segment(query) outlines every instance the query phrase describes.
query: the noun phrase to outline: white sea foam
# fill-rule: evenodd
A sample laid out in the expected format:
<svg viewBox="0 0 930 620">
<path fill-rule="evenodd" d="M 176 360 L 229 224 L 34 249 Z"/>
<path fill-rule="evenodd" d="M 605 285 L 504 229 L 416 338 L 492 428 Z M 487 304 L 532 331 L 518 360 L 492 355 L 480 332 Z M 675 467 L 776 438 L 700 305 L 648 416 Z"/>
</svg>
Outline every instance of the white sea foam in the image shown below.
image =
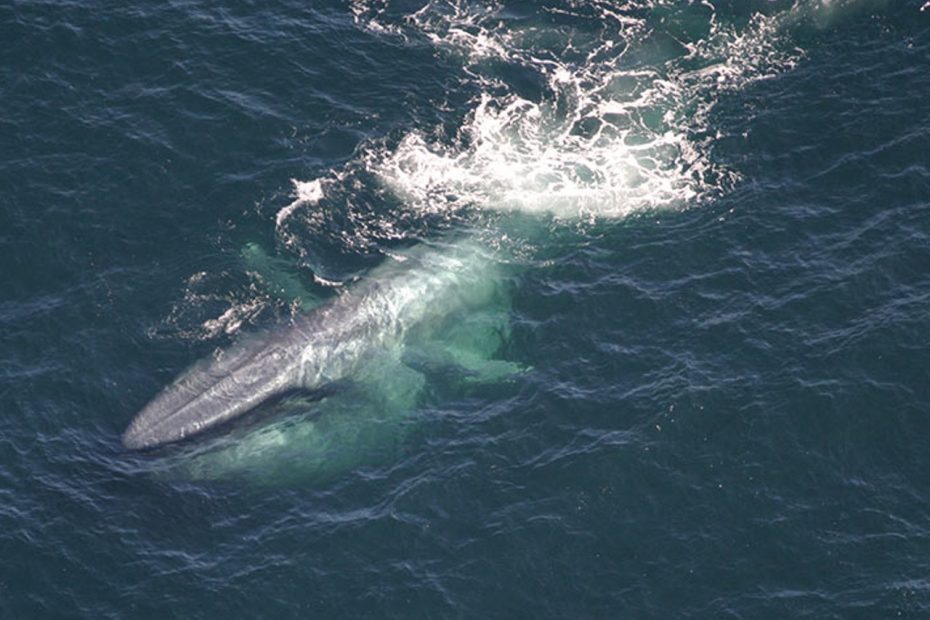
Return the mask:
<svg viewBox="0 0 930 620">
<path fill-rule="evenodd" d="M 324 193 L 321 180 L 317 179 L 309 181 L 300 181 L 292 178 L 294 189 L 294 200 L 278 212 L 276 216 L 276 226 L 280 227 L 283 223 L 298 207 L 306 205 L 315 205 L 324 197 Z"/>
<path fill-rule="evenodd" d="M 300 207 L 311 207 L 318 204 L 325 196 L 321 178 L 307 181 L 292 179 L 294 200 L 278 211 L 275 218 L 277 234 L 286 247 L 295 247 L 298 243 L 298 239 L 293 232 L 286 230 L 285 223 Z"/>
<path fill-rule="evenodd" d="M 803 0 L 742 19 L 719 17 L 711 3 L 684 3 L 668 0 L 617 2 L 582 0 L 538 6 L 533 16 L 515 16 L 499 1 L 429 0 L 415 12 L 405 14 L 394 0 L 352 0 L 351 5 L 357 25 L 380 35 L 432 42 L 439 53 L 459 60 L 465 80 L 478 92 L 456 136 L 439 140 L 431 127 L 416 128 L 390 146 L 376 140 L 363 149 L 355 165 L 373 175 L 415 214 L 457 213 L 465 209 L 540 212 L 563 218 L 616 218 L 647 210 L 688 206 L 725 193 L 740 179 L 738 173 L 714 159 L 714 145 L 722 136 L 712 121 L 712 110 L 726 93 L 790 70 L 805 53 L 791 43 L 791 32 L 800 25 L 825 26 L 848 11 L 880 4 L 881 0 Z M 297 210 L 316 201 L 303 199 L 299 198 L 278 213 L 278 227 Z M 319 181 L 312 181 L 309 195 L 319 200 Z M 346 179 L 345 171 L 333 175 Z"/>
<path fill-rule="evenodd" d="M 506 20 L 500 3 L 457 0 L 433 0 L 404 20 L 408 29 L 421 33 L 445 53 L 460 56 L 465 73 L 482 91 L 452 144 L 431 140 L 425 132 L 413 131 L 391 149 L 373 147 L 365 156 L 369 168 L 412 209 L 432 213 L 463 208 L 517 210 L 583 218 L 620 217 L 648 209 L 682 206 L 727 191 L 738 175 L 714 162 L 705 137 L 708 114 L 721 92 L 788 69 L 800 54 L 796 49 L 776 45 L 784 16 L 758 17 L 741 27 L 719 24 L 712 10 L 685 15 L 706 31 L 706 36 L 675 41 L 672 34 L 657 31 L 648 18 L 658 9 L 668 10 L 675 3 L 631 4 L 623 10 L 608 2 L 569 3 L 564 10 L 567 20 Z M 390 7 L 388 2 L 354 2 L 356 17 L 363 23 L 377 22 Z M 539 92 L 521 95 L 501 76 L 509 71 L 536 78 Z"/>
</svg>

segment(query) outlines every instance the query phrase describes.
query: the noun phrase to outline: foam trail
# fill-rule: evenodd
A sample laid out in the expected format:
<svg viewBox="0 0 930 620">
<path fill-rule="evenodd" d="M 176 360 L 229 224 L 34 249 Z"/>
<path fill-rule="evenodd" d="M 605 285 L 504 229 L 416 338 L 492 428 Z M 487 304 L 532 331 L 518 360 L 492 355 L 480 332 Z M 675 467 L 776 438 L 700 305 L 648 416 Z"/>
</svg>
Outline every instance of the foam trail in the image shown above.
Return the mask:
<svg viewBox="0 0 930 620">
<path fill-rule="evenodd" d="M 429 0 L 412 14 L 392 0 L 355 0 L 350 4 L 358 25 L 382 36 L 430 42 L 438 53 L 461 63 L 463 80 L 477 93 L 456 135 L 441 139 L 432 127 L 411 130 L 399 142 L 374 140 L 362 148 L 358 159 L 331 175 L 332 187 L 372 186 L 372 180 L 403 202 L 408 212 L 379 217 L 346 199 L 342 216 L 359 234 L 344 233 L 342 241 L 353 248 L 367 248 L 372 236 L 400 236 L 398 222 L 427 217 L 468 218 L 466 210 L 517 211 L 588 220 L 623 217 L 656 209 L 676 209 L 705 202 L 729 191 L 739 180 L 739 173 L 714 160 L 713 148 L 720 135 L 709 117 L 722 94 L 791 69 L 805 53 L 790 42 L 792 31 L 802 25 L 835 22 L 845 13 L 879 1 L 757 2 L 759 9 L 747 17 L 722 15 L 711 3 L 582 1 L 569 3 L 543 3 L 531 14 L 508 3 L 467 0 Z M 300 228 L 324 229 L 320 222 L 335 216 L 293 203 L 279 213 L 278 230 L 283 231 L 292 216 Z M 298 246 L 291 233 L 279 233 L 289 246 Z"/>
<path fill-rule="evenodd" d="M 419 35 L 431 41 L 439 52 L 460 58 L 464 73 L 481 91 L 454 141 L 430 140 L 428 132 L 412 131 L 393 149 L 374 147 L 366 154 L 366 164 L 391 191 L 423 214 L 472 208 L 547 213 L 563 218 L 617 218 L 648 210 L 684 207 L 728 192 L 740 178 L 737 173 L 715 162 L 711 154 L 716 136 L 708 117 L 722 94 L 791 69 L 805 53 L 791 43 L 791 32 L 801 26 L 828 27 L 848 12 L 881 5 L 878 0 L 757 3 L 760 8 L 747 19 L 726 18 L 711 3 L 649 2 L 601 2 L 543 3 L 535 16 L 513 17 L 509 3 L 460 0 L 432 0 L 394 24 L 386 25 L 395 11 L 393 2 L 355 1 L 352 8 L 360 25 L 412 37 Z M 519 87 L 507 80 L 511 75 L 536 84 Z"/>
</svg>

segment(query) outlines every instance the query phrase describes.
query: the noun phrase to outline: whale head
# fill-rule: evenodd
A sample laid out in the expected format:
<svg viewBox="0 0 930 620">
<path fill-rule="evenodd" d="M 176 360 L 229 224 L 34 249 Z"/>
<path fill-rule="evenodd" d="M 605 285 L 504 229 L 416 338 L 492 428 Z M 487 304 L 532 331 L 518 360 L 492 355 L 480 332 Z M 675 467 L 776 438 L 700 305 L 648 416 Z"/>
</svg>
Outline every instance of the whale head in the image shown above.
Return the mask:
<svg viewBox="0 0 930 620">
<path fill-rule="evenodd" d="M 270 334 L 264 338 L 254 338 L 227 351 L 219 352 L 209 360 L 195 365 L 162 391 L 137 414 L 121 437 L 125 448 L 137 450 L 149 449 L 186 439 L 239 417 L 267 401 L 299 387 L 300 351 L 286 334 Z"/>
</svg>

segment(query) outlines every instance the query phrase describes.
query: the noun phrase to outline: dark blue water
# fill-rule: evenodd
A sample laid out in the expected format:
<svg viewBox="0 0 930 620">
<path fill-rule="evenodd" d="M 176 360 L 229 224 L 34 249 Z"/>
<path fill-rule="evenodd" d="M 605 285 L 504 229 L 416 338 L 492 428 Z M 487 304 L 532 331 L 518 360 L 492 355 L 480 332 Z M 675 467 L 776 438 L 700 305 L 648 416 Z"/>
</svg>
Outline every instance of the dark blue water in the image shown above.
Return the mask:
<svg viewBox="0 0 930 620">
<path fill-rule="evenodd" d="M 234 3 L 189 0 L 157 4 L 10 1 L 0 8 L 0 617 L 182 617 L 920 618 L 930 616 L 930 11 L 919 1 L 677 2 L 474 2 L 470 0 Z M 271 417 L 231 434 L 237 446 L 268 436 L 279 442 L 202 461 L 202 445 L 138 455 L 119 440 L 134 414 L 188 365 L 256 331 L 271 330 L 301 313 L 298 289 L 320 300 L 347 294 L 409 249 L 461 237 L 479 240 L 507 275 L 498 285 L 509 323 L 493 355 L 522 370 L 484 382 L 454 364 L 437 372 L 386 363 L 373 402 L 404 421 L 383 450 L 339 445 L 340 460 L 319 463 L 293 437 L 321 427 Z M 337 393 L 303 407 L 349 417 L 363 407 Z M 249 244 L 264 248 L 285 286 L 247 261 Z M 395 395 L 410 375 L 419 389 Z"/>
</svg>

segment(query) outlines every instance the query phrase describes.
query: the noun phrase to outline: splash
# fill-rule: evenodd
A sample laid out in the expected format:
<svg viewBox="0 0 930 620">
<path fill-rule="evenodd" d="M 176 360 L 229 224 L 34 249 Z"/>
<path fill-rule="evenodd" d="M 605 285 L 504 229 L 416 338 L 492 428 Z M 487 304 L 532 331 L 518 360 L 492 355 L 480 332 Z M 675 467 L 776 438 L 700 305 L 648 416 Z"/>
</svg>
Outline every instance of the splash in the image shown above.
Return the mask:
<svg viewBox="0 0 930 620">
<path fill-rule="evenodd" d="M 279 229 L 292 212 L 298 207 L 308 205 L 315 205 L 323 198 L 324 194 L 321 179 L 316 179 L 309 181 L 300 181 L 292 178 L 294 189 L 294 200 L 289 204 L 281 209 L 276 216 L 276 227 Z"/>
<path fill-rule="evenodd" d="M 711 113 L 724 94 L 792 69 L 805 53 L 791 42 L 793 32 L 802 26 L 828 27 L 850 11 L 877 6 L 877 0 L 817 0 L 809 2 L 747 2 L 745 15 L 724 15 L 710 2 L 589 2 L 543 3 L 532 15 L 509 3 L 462 0 L 430 0 L 412 14 L 398 11 L 394 2 L 357 0 L 351 4 L 358 25 L 407 40 L 426 39 L 443 55 L 459 59 L 465 76 L 479 91 L 456 137 L 446 142 L 431 138 L 430 131 L 412 130 L 395 148 L 372 146 L 364 157 L 367 167 L 412 210 L 427 214 L 474 209 L 548 213 L 560 218 L 619 218 L 640 212 L 699 204 L 728 192 L 740 180 L 739 173 L 713 160 L 714 143 L 723 136 L 712 127 Z"/>
<path fill-rule="evenodd" d="M 343 168 L 310 183 L 326 186 L 325 199 L 303 200 L 297 185 L 297 199 L 277 214 L 278 237 L 303 260 L 310 250 L 299 243 L 307 232 L 355 252 L 381 251 L 382 241 L 429 236 L 428 228 L 438 221 L 448 227 L 479 225 L 493 232 L 496 213 L 520 212 L 582 222 L 621 218 L 645 212 L 686 208 L 707 203 L 731 191 L 742 178 L 715 154 L 716 144 L 727 137 L 713 119 L 715 107 L 732 93 L 790 70 L 805 56 L 795 37 L 803 29 L 832 27 L 850 13 L 881 7 L 883 0 L 752 0 L 733 6 L 710 2 L 577 0 L 526 5 L 504 1 L 428 0 L 412 5 L 400 0 L 351 0 L 350 7 L 357 26 L 405 45 L 432 47 L 443 60 L 460 67 L 461 91 L 474 93 L 454 132 L 434 126 L 414 127 L 399 138 L 374 139 L 360 147 L 358 155 Z M 383 197 L 378 208 L 354 196 L 368 192 Z"/>
</svg>

